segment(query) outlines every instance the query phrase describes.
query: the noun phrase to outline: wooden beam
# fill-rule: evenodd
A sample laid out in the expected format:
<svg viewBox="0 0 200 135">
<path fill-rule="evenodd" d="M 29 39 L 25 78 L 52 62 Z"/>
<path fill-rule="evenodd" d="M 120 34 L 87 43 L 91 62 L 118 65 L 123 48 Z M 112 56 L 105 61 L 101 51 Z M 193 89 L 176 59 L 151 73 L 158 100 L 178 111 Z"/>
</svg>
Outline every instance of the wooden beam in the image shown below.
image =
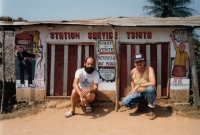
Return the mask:
<svg viewBox="0 0 200 135">
<path fill-rule="evenodd" d="M 64 70 L 63 83 L 64 81 L 63 86 L 63 96 L 67 96 L 67 87 L 68 83 L 67 85 L 68 81 L 68 45 L 64 45 Z"/>
<path fill-rule="evenodd" d="M 5 31 L 3 31 L 3 26 L 2 29 L 3 38 L 2 49 L 2 92 L 1 107 L 1 113 L 3 113 L 5 108 L 4 106 L 5 102 L 4 104 L 5 100 Z"/>
<path fill-rule="evenodd" d="M 50 77 L 50 95 L 53 96 L 54 94 L 54 80 L 55 66 L 55 45 L 52 45 L 51 50 L 51 69 L 50 74 L 51 72 Z"/>
<path fill-rule="evenodd" d="M 132 60 L 131 57 L 131 45 L 127 45 L 127 92 L 125 93 L 129 93 L 131 90 L 131 85 L 130 87 L 131 81 L 131 79 L 130 74 L 132 61 L 130 60 Z"/>
<path fill-rule="evenodd" d="M 157 97 L 161 97 L 162 95 L 162 89 L 161 91 L 162 87 L 162 80 L 161 77 L 162 79 L 161 68 L 161 62 L 162 64 L 161 58 L 162 54 L 161 53 L 161 44 L 157 44 L 157 77 L 156 75 L 157 79 Z"/>
<path fill-rule="evenodd" d="M 193 29 L 189 28 L 187 29 L 188 39 L 188 46 L 190 58 L 190 63 L 189 61 L 190 65 L 191 71 L 192 84 L 193 88 L 194 100 L 194 105 L 196 106 L 200 106 L 200 99 L 199 94 L 198 81 L 196 67 L 196 63 L 194 51 L 194 45 L 193 41 L 192 32 Z"/>
<path fill-rule="evenodd" d="M 116 39 L 115 35 L 116 37 L 115 32 L 115 26 L 112 26 L 113 30 L 113 46 L 115 54 L 115 64 L 116 74 L 115 78 L 116 88 L 116 100 L 115 107 L 115 111 L 118 111 L 118 106 L 119 92 L 119 77 L 118 62 L 117 48 L 116 45 Z"/>
</svg>

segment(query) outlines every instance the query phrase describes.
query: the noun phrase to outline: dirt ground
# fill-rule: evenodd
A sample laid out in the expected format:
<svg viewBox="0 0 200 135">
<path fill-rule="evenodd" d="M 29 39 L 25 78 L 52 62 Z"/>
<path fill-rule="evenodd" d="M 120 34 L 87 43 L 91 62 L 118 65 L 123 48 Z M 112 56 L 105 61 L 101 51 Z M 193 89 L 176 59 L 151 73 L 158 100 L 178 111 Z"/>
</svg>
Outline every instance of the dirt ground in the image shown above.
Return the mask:
<svg viewBox="0 0 200 135">
<path fill-rule="evenodd" d="M 64 117 L 65 113 L 71 108 L 55 109 L 57 108 L 44 108 L 40 110 L 37 114 L 24 117 L 20 118 L 16 118 L 4 120 L 0 121 L 0 135 L 63 135 L 123 135 L 134 135 L 132 134 L 143 135 L 147 134 L 150 135 L 190 135 L 199 135 L 199 131 L 200 119 L 195 119 L 182 116 L 178 115 L 178 111 L 174 111 L 169 107 L 165 107 L 157 106 L 156 113 L 158 117 L 154 120 L 149 120 L 148 116 L 144 115 L 148 112 L 137 113 L 135 112 L 136 108 L 131 110 L 123 107 L 116 112 L 114 107 L 97 107 L 93 108 L 93 112 L 89 114 L 85 114 L 81 108 L 76 108 L 76 115 L 69 118 Z"/>
</svg>

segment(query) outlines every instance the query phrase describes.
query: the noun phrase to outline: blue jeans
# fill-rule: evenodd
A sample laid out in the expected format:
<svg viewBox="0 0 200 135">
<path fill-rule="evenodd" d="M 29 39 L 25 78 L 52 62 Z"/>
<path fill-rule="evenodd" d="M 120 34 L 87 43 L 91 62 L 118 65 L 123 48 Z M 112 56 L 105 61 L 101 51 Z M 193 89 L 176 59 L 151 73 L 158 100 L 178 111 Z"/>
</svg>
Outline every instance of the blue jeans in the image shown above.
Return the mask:
<svg viewBox="0 0 200 135">
<path fill-rule="evenodd" d="M 140 102 L 144 100 L 148 101 L 148 106 L 152 108 L 156 107 L 155 106 L 156 94 L 156 89 L 154 87 L 150 86 L 149 86 L 146 88 L 146 92 L 142 93 L 137 92 L 134 94 L 130 94 L 126 96 L 122 102 L 124 106 L 129 107 L 136 107 L 139 103 Z"/>
</svg>

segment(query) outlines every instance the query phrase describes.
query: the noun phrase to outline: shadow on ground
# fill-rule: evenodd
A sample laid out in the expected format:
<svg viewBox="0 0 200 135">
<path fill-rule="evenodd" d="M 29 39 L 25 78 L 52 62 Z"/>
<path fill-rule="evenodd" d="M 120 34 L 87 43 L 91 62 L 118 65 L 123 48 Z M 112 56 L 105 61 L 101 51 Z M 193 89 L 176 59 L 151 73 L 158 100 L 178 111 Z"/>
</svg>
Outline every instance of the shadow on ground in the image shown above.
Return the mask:
<svg viewBox="0 0 200 135">
<path fill-rule="evenodd" d="M 143 106 L 142 108 L 138 109 L 138 107 L 134 108 L 128 108 L 122 107 L 120 110 L 120 112 L 126 112 L 124 111 L 130 112 L 129 115 L 132 116 L 139 116 L 144 114 L 148 114 L 149 112 L 149 107 L 147 106 Z M 173 111 L 171 106 L 163 107 L 165 106 L 156 105 L 155 112 L 158 118 L 159 117 L 169 117 L 171 116 Z"/>
<path fill-rule="evenodd" d="M 76 113 L 76 115 L 81 115 L 88 116 L 92 117 L 91 116 L 93 117 L 90 119 L 95 119 L 106 116 L 107 115 L 116 109 L 113 107 L 93 107 L 93 111 L 90 113 L 86 113 L 85 111 L 85 107 L 82 107 L 82 111 L 85 113 Z"/>
</svg>

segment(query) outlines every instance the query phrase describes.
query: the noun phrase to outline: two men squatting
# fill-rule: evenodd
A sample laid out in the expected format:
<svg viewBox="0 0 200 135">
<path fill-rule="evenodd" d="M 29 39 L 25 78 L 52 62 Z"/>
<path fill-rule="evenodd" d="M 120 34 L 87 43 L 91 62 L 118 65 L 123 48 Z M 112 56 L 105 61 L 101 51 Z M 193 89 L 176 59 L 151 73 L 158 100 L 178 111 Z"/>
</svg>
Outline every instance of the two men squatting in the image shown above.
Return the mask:
<svg viewBox="0 0 200 135">
<path fill-rule="evenodd" d="M 131 78 L 131 90 L 127 95 L 122 102 L 125 107 L 137 107 L 141 101 L 145 100 L 148 101 L 148 106 L 150 111 L 148 115 L 149 115 L 149 119 L 152 120 L 156 118 L 156 113 L 155 115 L 154 109 L 156 105 L 155 103 L 156 97 L 155 80 L 155 76 L 153 68 L 149 66 L 146 66 L 146 62 L 144 56 L 141 54 L 136 54 L 134 57 L 134 64 L 135 68 L 131 70 L 130 74 Z M 84 68 L 79 69 L 76 71 L 74 80 L 73 84 L 73 88 L 71 96 L 71 110 L 67 112 L 66 111 L 65 117 L 68 118 L 74 115 L 75 113 L 75 109 L 77 102 L 80 102 L 80 105 L 85 106 L 86 112 L 89 113 L 93 110 L 92 109 L 89 103 L 95 100 L 95 93 L 98 90 L 99 76 L 98 72 L 94 70 L 95 61 L 93 57 L 89 57 L 85 60 L 84 67 Z"/>
</svg>

